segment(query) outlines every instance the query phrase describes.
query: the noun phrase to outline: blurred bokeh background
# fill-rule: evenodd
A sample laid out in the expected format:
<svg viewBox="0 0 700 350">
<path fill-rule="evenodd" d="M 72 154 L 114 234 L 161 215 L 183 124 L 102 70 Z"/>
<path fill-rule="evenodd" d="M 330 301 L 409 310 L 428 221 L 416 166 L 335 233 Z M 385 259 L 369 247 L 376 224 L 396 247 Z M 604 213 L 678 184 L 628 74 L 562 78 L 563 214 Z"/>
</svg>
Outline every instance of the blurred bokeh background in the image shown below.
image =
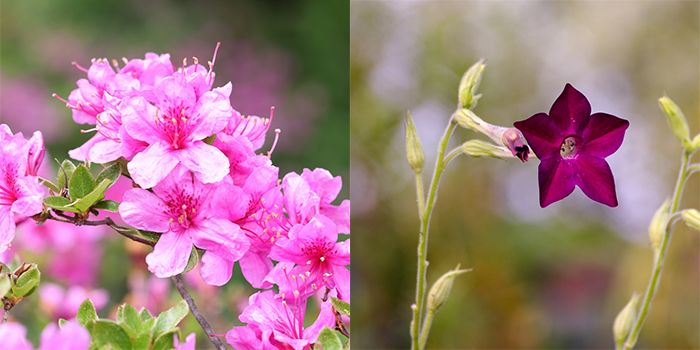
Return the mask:
<svg viewBox="0 0 700 350">
<path fill-rule="evenodd" d="M 173 64 L 178 67 L 185 57 L 191 64 L 193 55 L 205 63 L 211 60 L 217 42 L 221 42 L 215 66 L 216 76 L 215 87 L 233 82 L 232 106 L 242 114 L 269 117 L 270 107 L 275 105 L 275 115 L 271 129 L 280 128 L 282 132 L 272 160 L 280 169 L 281 176 L 288 172 L 321 167 L 343 177 L 344 187 L 335 204 L 349 197 L 349 6 L 347 2 L 281 1 L 151 1 L 28 0 L 0 2 L 0 121 L 28 137 L 37 129 L 43 132 L 48 152 L 44 166 L 46 173 L 55 173 L 54 157 L 67 158 L 67 151 L 80 145 L 92 135 L 79 133 L 88 126 L 73 123 L 70 109 L 50 95 L 56 93 L 65 99 L 85 74 L 70 64 L 74 61 L 89 68 L 91 58 L 143 58 L 146 52 L 170 53 Z M 43 294 L 28 298 L 11 312 L 11 319 L 27 325 L 30 340 L 37 344 L 41 328 L 60 317 L 69 318 L 64 309 L 71 310 L 69 296 L 89 295 L 104 302 L 99 316 L 109 317 L 121 302 L 128 301 L 137 306 L 145 305 L 155 315 L 182 299 L 169 281 L 152 277 L 145 268 L 144 257 L 150 250 L 128 242 L 114 232 L 93 228 L 72 228 L 52 222 L 37 230 L 33 222 L 20 224 L 13 248 L 26 261 L 37 261 L 43 273 L 42 282 L 50 286 Z M 237 317 L 253 290 L 242 278 L 239 269 L 234 271 L 234 280 L 220 290 L 204 285 L 196 272 L 187 278 L 195 299 L 218 333 L 224 333 L 238 323 Z M 198 348 L 212 347 L 190 315 L 183 326 L 184 334 L 197 331 Z M 111 197 L 116 200 L 131 184 L 123 183 Z M 269 150 L 275 135 L 271 130 L 263 151 Z M 80 286 L 80 290 L 64 291 L 71 286 Z"/>
<path fill-rule="evenodd" d="M 427 347 L 449 349 L 580 349 L 613 348 L 612 321 L 634 292 L 644 292 L 651 272 L 652 257 L 647 230 L 652 214 L 672 192 L 680 164 L 681 149 L 658 106 L 658 98 L 666 94 L 684 110 L 693 135 L 699 131 L 700 3 L 681 1 L 427 1 L 423 2 L 355 1 L 350 6 L 351 181 L 353 245 L 353 349 L 410 348 L 408 329 L 415 296 L 418 221 L 414 176 L 406 161 L 403 120 L 410 109 L 426 154 L 425 183 L 431 180 L 438 140 L 457 104 L 457 88 L 463 72 L 481 57 L 488 60 L 479 92 L 484 94 L 474 112 L 491 123 L 506 126 L 540 112 L 546 112 L 568 82 L 588 96 L 593 112 L 606 112 L 631 121 L 620 151 L 607 158 L 615 176 L 619 206 L 613 209 L 590 200 L 578 189 L 567 198 L 543 210 L 538 206 L 537 159 L 524 164 L 516 160 L 473 159 L 463 155 L 454 161 L 443 176 L 430 230 L 428 283 L 459 264 L 474 271 L 458 277 L 447 304 L 437 313 Z M 658 292 L 638 343 L 640 349 L 696 349 L 700 347 L 700 240 L 697 232 L 677 224 Z M 686 186 L 682 207 L 698 207 L 700 200 L 697 173 Z M 469 139 L 485 137 L 466 130 L 456 130 L 450 149 Z"/>
</svg>

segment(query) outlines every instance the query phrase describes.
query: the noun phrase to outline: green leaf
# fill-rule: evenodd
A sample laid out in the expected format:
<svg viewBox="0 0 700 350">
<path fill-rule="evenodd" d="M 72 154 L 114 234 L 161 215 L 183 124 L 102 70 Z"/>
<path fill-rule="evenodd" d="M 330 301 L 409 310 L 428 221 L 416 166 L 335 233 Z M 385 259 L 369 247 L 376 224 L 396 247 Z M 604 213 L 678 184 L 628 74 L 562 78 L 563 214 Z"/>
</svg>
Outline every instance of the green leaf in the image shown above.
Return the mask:
<svg viewBox="0 0 700 350">
<path fill-rule="evenodd" d="M 132 344 L 134 349 L 147 349 L 150 347 L 151 343 L 151 332 L 149 331 L 144 331 L 136 336 L 134 339 Z"/>
<path fill-rule="evenodd" d="M 348 337 L 347 341 L 343 347 L 343 350 L 350 350 L 351 348 L 350 344 L 350 340 Z"/>
<path fill-rule="evenodd" d="M 80 306 L 76 317 L 79 323 L 87 328 L 88 321 L 95 321 L 100 319 L 97 315 L 95 307 L 90 299 L 86 299 Z"/>
<path fill-rule="evenodd" d="M 49 207 L 52 208 L 63 211 L 73 212 L 78 214 L 79 210 L 71 206 L 71 201 L 67 198 L 59 196 L 50 196 L 43 199 L 43 203 Z"/>
<path fill-rule="evenodd" d="M 59 328 L 62 328 L 64 324 L 66 324 L 68 321 L 62 318 L 59 318 L 58 322 Z"/>
<path fill-rule="evenodd" d="M 0 262 L 0 273 L 11 273 L 12 270 L 6 265 L 5 264 Z"/>
<path fill-rule="evenodd" d="M 215 142 L 217 136 L 218 135 L 214 134 L 207 137 L 202 140 L 203 142 L 209 145 L 213 145 L 214 141 Z"/>
<path fill-rule="evenodd" d="M 142 308 L 139 312 L 139 316 L 143 322 L 153 318 L 151 316 L 149 311 L 144 307 L 142 307 Z"/>
<path fill-rule="evenodd" d="M 10 291 L 12 287 L 12 282 L 11 284 L 10 276 L 7 274 L 4 273 L 0 274 L 0 298 L 4 296 Z"/>
<path fill-rule="evenodd" d="M 82 212 L 88 211 L 91 206 L 104 197 L 104 193 L 112 181 L 108 179 L 104 179 L 97 187 L 93 187 L 91 191 L 76 201 L 73 206 Z M 77 197 L 71 197 L 75 200 Z"/>
<path fill-rule="evenodd" d="M 76 168 L 71 177 L 68 185 L 69 189 L 69 193 L 72 200 L 75 201 L 84 197 L 90 193 L 95 189 L 96 185 L 95 179 L 93 177 L 88 168 L 81 164 Z"/>
<path fill-rule="evenodd" d="M 117 323 L 117 324 L 129 337 L 131 339 L 135 338 L 138 334 L 137 332 L 130 327 L 125 323 Z"/>
<path fill-rule="evenodd" d="M 186 273 L 190 271 L 195 267 L 196 267 L 200 259 L 199 260 L 199 255 L 197 250 L 195 246 L 193 244 L 191 253 L 187 264 L 183 273 Z"/>
<path fill-rule="evenodd" d="M 132 306 L 128 304 L 123 304 L 123 322 L 137 332 L 141 332 L 141 327 L 142 321 L 137 310 Z"/>
<path fill-rule="evenodd" d="M 39 177 L 40 184 L 43 185 L 51 190 L 55 193 L 60 193 L 60 189 L 57 185 L 46 179 Z"/>
<path fill-rule="evenodd" d="M 162 313 L 158 316 L 154 330 L 156 332 L 166 332 L 171 330 L 176 327 L 179 322 L 188 314 L 189 310 L 186 301 L 182 300 L 178 304 L 173 307 Z"/>
<path fill-rule="evenodd" d="M 111 344 L 116 349 L 120 349 L 127 350 L 132 349 L 131 339 L 125 331 L 113 321 L 104 319 L 102 320 L 97 320 L 95 325 L 93 341 L 98 347 L 100 347 L 106 344 Z"/>
<path fill-rule="evenodd" d="M 35 291 L 38 286 L 40 282 L 40 272 L 35 265 L 26 271 L 21 274 L 17 279 L 12 289 L 14 295 L 18 297 L 25 297 L 31 295 Z"/>
<path fill-rule="evenodd" d="M 350 317 L 350 307 L 349 303 L 334 297 L 329 297 L 331 298 L 331 302 L 337 311 L 341 314 Z"/>
<path fill-rule="evenodd" d="M 102 170 L 96 179 L 96 183 L 101 183 L 105 179 L 111 179 L 111 184 L 115 184 L 121 174 L 121 166 L 119 163 L 115 163 L 110 166 Z"/>
<path fill-rule="evenodd" d="M 326 325 L 319 334 L 317 342 L 321 344 L 324 350 L 342 350 L 342 343 L 337 335 L 338 334 Z"/>
<path fill-rule="evenodd" d="M 68 180 L 71 179 L 72 175 L 76 168 L 74 164 L 70 160 L 66 159 L 61 163 L 61 167 L 59 167 L 57 174 L 58 185 L 59 189 L 67 187 L 66 181 L 70 181 Z"/>
<path fill-rule="evenodd" d="M 117 202 L 112 200 L 103 200 L 96 203 L 91 208 L 104 210 L 112 212 L 118 212 L 118 210 L 120 203 Z"/>
<path fill-rule="evenodd" d="M 157 350 L 174 349 L 174 334 L 178 334 L 178 330 L 175 329 L 164 333 L 158 336 L 155 340 L 153 344 L 153 350 Z"/>
<path fill-rule="evenodd" d="M 141 328 L 143 333 L 143 331 L 148 331 L 150 334 L 153 329 L 157 320 L 157 318 L 151 318 L 143 322 Z"/>
<path fill-rule="evenodd" d="M 138 232 L 140 236 L 144 237 L 144 238 L 149 240 L 153 242 L 157 242 L 160 239 L 161 233 L 151 232 L 152 231 L 139 230 Z"/>
</svg>

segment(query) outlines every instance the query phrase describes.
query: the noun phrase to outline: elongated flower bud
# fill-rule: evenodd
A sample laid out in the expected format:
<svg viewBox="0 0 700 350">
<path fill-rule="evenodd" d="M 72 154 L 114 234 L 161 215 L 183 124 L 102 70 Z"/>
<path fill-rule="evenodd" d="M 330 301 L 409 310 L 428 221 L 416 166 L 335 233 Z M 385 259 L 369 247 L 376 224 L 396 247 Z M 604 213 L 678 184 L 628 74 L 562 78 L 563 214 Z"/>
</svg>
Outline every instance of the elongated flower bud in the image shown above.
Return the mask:
<svg viewBox="0 0 700 350">
<path fill-rule="evenodd" d="M 686 224 L 690 227 L 696 230 L 700 230 L 700 213 L 698 210 L 694 209 L 687 209 L 682 212 L 682 217 Z"/>
<path fill-rule="evenodd" d="M 428 309 L 434 312 L 441 308 L 447 300 L 454 283 L 455 278 L 459 275 L 466 272 L 471 271 L 471 269 L 459 270 L 459 264 L 455 269 L 449 271 L 443 275 L 434 283 L 429 292 L 427 305 Z"/>
<path fill-rule="evenodd" d="M 691 151 L 695 151 L 699 149 L 700 149 L 700 134 L 699 134 L 695 136 L 691 143 Z"/>
<path fill-rule="evenodd" d="M 671 199 L 667 199 L 656 212 L 650 224 L 649 229 L 649 235 L 651 243 L 655 253 L 658 252 L 661 242 L 665 234 L 669 214 L 668 211 L 671 203 Z"/>
<path fill-rule="evenodd" d="M 13 293 L 16 297 L 24 297 L 29 295 L 33 293 L 37 288 L 40 282 L 40 272 L 37 267 L 37 264 L 32 263 L 30 268 L 23 272 L 17 279 L 12 289 Z"/>
<path fill-rule="evenodd" d="M 476 158 L 483 157 L 491 157 L 501 159 L 505 156 L 507 156 L 507 151 L 502 148 L 484 141 L 480 140 L 471 140 L 466 142 L 462 146 L 462 151 L 467 154 L 471 156 Z"/>
<path fill-rule="evenodd" d="M 415 125 L 409 113 L 407 111 L 406 126 L 406 153 L 408 162 L 414 171 L 414 172 L 419 173 L 421 172 L 424 164 L 425 159 L 424 154 L 418 135 Z"/>
<path fill-rule="evenodd" d="M 690 133 L 688 125 L 686 120 L 682 112 L 674 102 L 666 96 L 659 99 L 659 104 L 662 110 L 667 117 L 668 121 L 673 132 L 677 139 L 683 142 L 685 147 L 685 142 L 689 142 Z"/>
<path fill-rule="evenodd" d="M 473 109 L 476 105 L 478 100 L 481 96 L 481 94 L 475 95 L 480 83 L 482 74 L 485 67 L 484 60 L 482 59 L 467 70 L 463 76 L 460 82 L 458 93 L 459 104 L 460 108 Z"/>
<path fill-rule="evenodd" d="M 620 348 L 628 336 L 636 320 L 636 316 L 640 295 L 635 292 L 630 300 L 620 312 L 615 319 L 613 327 L 613 332 L 618 348 Z"/>
</svg>

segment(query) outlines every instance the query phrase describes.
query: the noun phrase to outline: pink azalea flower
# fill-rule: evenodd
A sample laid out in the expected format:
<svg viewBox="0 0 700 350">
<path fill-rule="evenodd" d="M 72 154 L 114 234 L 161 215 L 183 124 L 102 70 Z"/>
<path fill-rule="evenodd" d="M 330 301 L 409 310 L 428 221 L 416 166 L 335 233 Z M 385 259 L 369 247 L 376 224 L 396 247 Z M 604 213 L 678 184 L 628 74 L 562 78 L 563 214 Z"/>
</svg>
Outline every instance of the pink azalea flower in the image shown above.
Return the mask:
<svg viewBox="0 0 700 350">
<path fill-rule="evenodd" d="M 125 106 L 122 110 L 122 121 L 126 130 L 133 138 L 146 142 L 149 146 L 142 152 L 135 155 L 128 167 L 134 181 L 145 189 L 154 186 L 174 169 L 179 163 L 193 171 L 200 182 L 211 183 L 221 181 L 228 172 L 229 165 L 227 159 L 220 150 L 203 142 L 203 139 L 222 130 L 230 117 L 231 108 L 229 100 L 231 89 L 230 83 L 224 87 L 208 91 L 198 98 L 193 87 L 189 85 L 184 75 L 177 73 L 164 79 L 152 89 L 152 101 L 140 96 L 132 97 L 124 101 Z"/>
<path fill-rule="evenodd" d="M 163 233 L 152 252 L 146 258 L 149 270 L 159 277 L 168 277 L 181 273 L 186 266 L 193 244 L 199 248 L 207 250 L 207 254 L 211 253 L 228 262 L 236 262 L 248 249 L 249 243 L 238 226 L 228 221 L 213 217 L 210 205 L 211 198 L 217 185 L 203 183 L 183 166 L 178 166 L 167 176 L 153 188 L 153 193 L 140 188 L 132 189 L 125 193 L 119 211 L 124 221 L 135 228 Z"/>
<path fill-rule="evenodd" d="M 44 311 L 54 319 L 71 319 L 76 317 L 79 307 L 86 299 L 90 299 L 97 310 L 101 310 L 107 303 L 109 298 L 107 290 L 101 289 L 90 290 L 80 286 L 71 286 L 67 291 L 59 285 L 48 282 L 44 282 L 40 284 L 39 293 L 41 306 Z"/>
<path fill-rule="evenodd" d="M 230 136 L 240 136 L 244 137 L 250 141 L 252 145 L 252 149 L 256 150 L 263 146 L 266 134 L 270 127 L 273 116 L 274 107 L 272 108 L 270 118 L 263 118 L 256 116 L 249 116 L 245 117 L 235 110 L 232 111 L 232 115 L 227 126 L 222 132 Z"/>
<path fill-rule="evenodd" d="M 309 349 L 311 344 L 315 344 L 322 328 L 326 326 L 333 327 L 335 323 L 335 318 L 330 303 L 323 303 L 318 317 L 312 325 L 306 328 L 303 327 L 306 309 L 306 298 L 296 298 L 295 302 L 289 303 L 284 299 L 275 295 L 272 290 L 255 293 L 249 299 L 249 304 L 239 317 L 242 322 L 249 323 L 244 327 L 235 327 L 226 334 L 226 341 L 237 350 L 270 349 L 289 349 L 300 350 Z"/>
<path fill-rule="evenodd" d="M 337 226 L 339 233 L 350 234 L 350 200 L 343 200 L 339 206 L 335 206 L 331 204 L 337 197 L 342 187 L 342 180 L 340 176 L 333 177 L 327 169 L 317 168 L 312 171 L 308 169 L 304 169 L 301 177 L 305 179 L 308 183 L 311 190 L 320 198 L 318 212 L 332 220 Z"/>
<path fill-rule="evenodd" d="M 44 191 L 35 174 L 40 163 L 43 158 L 43 140 L 40 132 L 35 132 L 30 141 L 25 140 L 21 133 L 13 135 L 7 125 L 1 123 L 0 128 L 0 253 L 7 249 L 15 234 L 15 214 L 30 216 L 40 213 L 43 209 L 42 199 L 44 195 Z"/>
<path fill-rule="evenodd" d="M 144 306 L 152 315 L 156 315 L 168 309 L 168 299 L 171 290 L 172 282 L 167 279 L 162 279 L 146 273 L 142 270 L 135 270 L 130 273 L 127 284 L 129 289 L 129 294 L 125 297 L 124 301 L 139 310 Z"/>
<path fill-rule="evenodd" d="M 270 166 L 261 166 L 253 170 L 242 188 L 229 183 L 220 184 L 212 200 L 212 209 L 215 217 L 225 219 L 239 225 L 242 229 L 250 243 L 250 248 L 239 261 L 244 277 L 256 288 L 268 288 L 273 285 L 264 283 L 263 279 L 274 266 L 268 255 L 275 241 L 284 230 L 280 227 L 278 219 L 282 217 L 279 208 L 282 208 L 281 195 L 277 186 L 278 176 L 278 168 Z M 216 266 L 215 272 L 230 271 L 233 265 L 216 257 L 205 254 L 202 259 L 202 273 L 207 273 L 212 266 Z M 218 285 L 225 283 L 231 278 L 231 272 L 226 275 L 218 275 Z"/>
<path fill-rule="evenodd" d="M 40 347 L 36 350 L 80 350 L 89 349 L 91 342 L 91 338 L 88 330 L 78 323 L 76 320 L 65 322 L 60 328 L 57 324 L 53 323 L 48 324 L 44 329 L 40 337 Z"/>
<path fill-rule="evenodd" d="M 349 301 L 350 283 L 350 272 L 345 266 L 350 264 L 350 241 L 337 242 L 338 234 L 336 226 L 331 220 L 322 215 L 316 215 L 308 224 L 295 226 L 289 233 L 289 239 L 282 239 L 271 249 L 270 258 L 282 262 L 289 262 L 297 264 L 289 276 L 299 276 L 302 284 L 297 288 L 302 295 L 309 295 L 318 291 L 323 287 L 331 289 L 336 288 L 338 298 Z M 277 282 L 282 278 L 276 277 Z"/>
<path fill-rule="evenodd" d="M 3 339 L 0 343 L 0 349 L 7 350 L 33 350 L 33 345 L 26 338 L 26 328 L 22 324 L 14 322 L 8 322 L 4 324 L 0 324 L 0 339 Z"/>
<path fill-rule="evenodd" d="M 196 337 L 195 333 L 190 333 L 186 338 L 185 342 L 181 344 L 180 344 L 178 335 L 174 333 L 174 346 L 176 350 L 195 350 L 196 346 Z"/>
</svg>

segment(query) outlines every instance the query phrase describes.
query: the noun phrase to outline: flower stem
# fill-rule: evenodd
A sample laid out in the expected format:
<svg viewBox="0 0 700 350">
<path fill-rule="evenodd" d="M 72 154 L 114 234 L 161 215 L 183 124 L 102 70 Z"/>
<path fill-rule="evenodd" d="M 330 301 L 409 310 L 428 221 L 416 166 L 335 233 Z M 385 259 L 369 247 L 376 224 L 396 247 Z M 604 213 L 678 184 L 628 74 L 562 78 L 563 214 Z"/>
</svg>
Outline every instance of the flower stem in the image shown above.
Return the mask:
<svg viewBox="0 0 700 350">
<path fill-rule="evenodd" d="M 441 139 L 438 148 L 438 155 L 435 169 L 428 194 L 425 210 L 421 216 L 421 224 L 418 248 L 418 263 L 417 276 L 416 299 L 413 309 L 413 318 L 411 324 L 412 350 L 423 349 L 428 336 L 427 332 L 419 337 L 421 326 L 421 317 L 423 305 L 425 297 L 426 272 L 428 263 L 426 259 L 427 254 L 428 232 L 431 215 L 435 204 L 439 182 L 443 171 L 446 165 L 445 161 L 445 153 L 448 142 L 457 124 L 457 123 L 452 117 L 444 134 Z M 417 186 L 422 185 L 417 183 Z"/>
<path fill-rule="evenodd" d="M 654 253 L 654 264 L 651 277 L 641 306 L 635 323 L 624 345 L 623 349 L 628 350 L 632 349 L 636 343 L 643 324 L 650 308 L 652 300 L 655 296 L 658 289 L 658 282 L 660 278 L 664 263 L 667 253 L 673 229 L 672 219 L 668 221 L 658 252 Z M 681 167 L 674 192 L 672 205 L 669 210 L 669 217 L 677 211 L 681 201 L 683 187 L 689 174 L 688 169 L 688 163 L 692 154 L 684 149 L 682 160 Z"/>
<path fill-rule="evenodd" d="M 200 312 L 197 307 L 192 298 L 188 292 L 179 274 L 171 277 L 171 279 L 174 283 L 178 291 L 187 303 L 191 312 L 195 317 L 195 318 L 207 335 L 212 342 L 218 350 L 226 350 L 226 347 L 217 337 L 213 336 L 214 332 L 212 328 L 204 317 Z"/>
</svg>

